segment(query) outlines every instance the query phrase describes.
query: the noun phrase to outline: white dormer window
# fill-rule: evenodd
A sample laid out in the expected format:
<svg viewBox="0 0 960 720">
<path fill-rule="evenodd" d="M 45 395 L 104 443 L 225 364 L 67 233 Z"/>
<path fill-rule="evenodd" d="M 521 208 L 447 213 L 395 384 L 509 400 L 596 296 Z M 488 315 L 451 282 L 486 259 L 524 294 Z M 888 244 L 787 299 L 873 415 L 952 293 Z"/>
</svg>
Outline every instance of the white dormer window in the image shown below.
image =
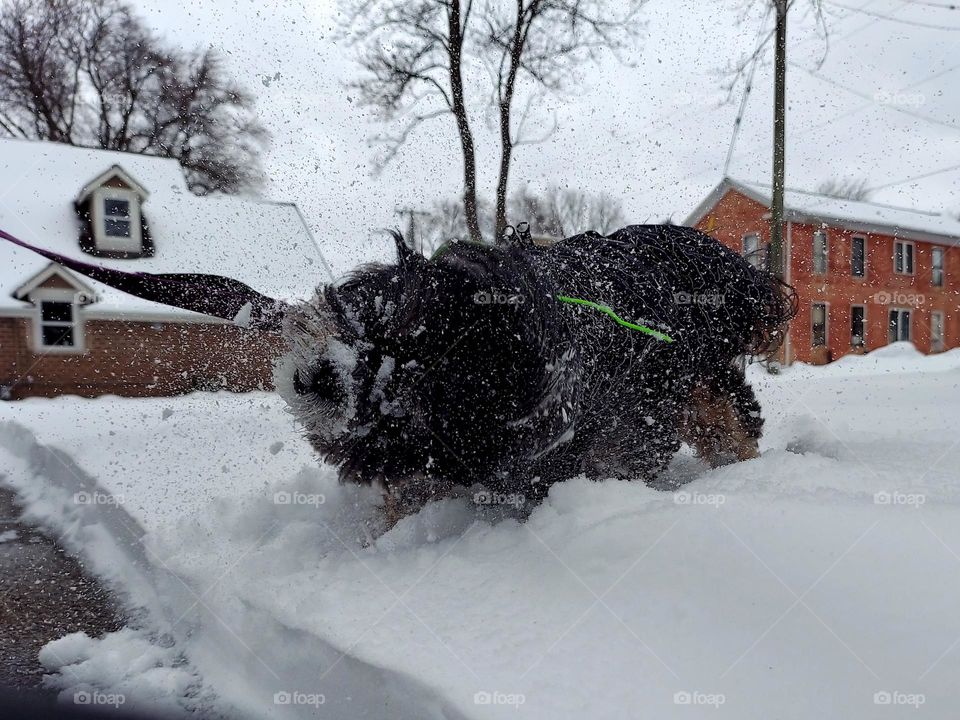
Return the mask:
<svg viewBox="0 0 960 720">
<path fill-rule="evenodd" d="M 31 347 L 34 352 L 40 354 L 63 353 L 84 353 L 86 349 L 85 343 L 83 307 L 97 301 L 94 290 L 57 264 L 53 263 L 29 279 L 13 292 L 15 298 L 33 303 L 33 316 L 31 326 Z"/>
<path fill-rule="evenodd" d="M 121 188 L 101 187 L 93 192 L 91 198 L 91 215 L 97 248 L 101 250 L 138 253 L 142 250 L 141 225 L 139 198 L 135 192 Z"/>
<path fill-rule="evenodd" d="M 138 257 L 144 253 L 143 222 L 141 207 L 148 197 L 147 190 L 118 165 L 114 165 L 86 185 L 77 197 L 76 205 L 81 215 L 89 218 L 89 233 L 92 237 L 92 247 L 85 248 L 89 252 L 120 253 Z"/>
</svg>

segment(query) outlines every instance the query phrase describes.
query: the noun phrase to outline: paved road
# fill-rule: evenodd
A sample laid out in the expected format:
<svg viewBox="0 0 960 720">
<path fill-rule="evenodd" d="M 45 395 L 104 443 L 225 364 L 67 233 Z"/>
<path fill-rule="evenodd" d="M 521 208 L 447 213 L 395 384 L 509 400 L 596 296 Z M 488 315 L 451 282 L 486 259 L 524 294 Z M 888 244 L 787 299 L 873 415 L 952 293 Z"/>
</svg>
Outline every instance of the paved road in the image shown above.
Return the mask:
<svg viewBox="0 0 960 720">
<path fill-rule="evenodd" d="M 41 681 L 43 670 L 37 658 L 39 650 L 48 642 L 81 629 L 93 637 L 118 629 L 124 624 L 108 593 L 85 573 L 82 563 L 70 555 L 52 538 L 17 521 L 19 514 L 10 491 L 0 488 L 0 687 L 35 690 Z"/>
</svg>

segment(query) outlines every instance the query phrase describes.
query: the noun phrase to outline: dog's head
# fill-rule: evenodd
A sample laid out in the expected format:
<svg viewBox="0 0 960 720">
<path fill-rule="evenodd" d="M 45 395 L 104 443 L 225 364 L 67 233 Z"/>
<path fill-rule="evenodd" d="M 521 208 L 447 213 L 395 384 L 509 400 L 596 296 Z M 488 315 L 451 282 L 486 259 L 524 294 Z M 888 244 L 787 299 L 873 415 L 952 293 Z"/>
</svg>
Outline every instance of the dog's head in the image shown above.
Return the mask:
<svg viewBox="0 0 960 720">
<path fill-rule="evenodd" d="M 341 480 L 391 486 L 413 481 L 432 488 L 489 481 L 484 475 L 504 470 L 511 430 L 536 408 L 546 388 L 550 348 L 545 349 L 537 309 L 542 292 L 507 252 L 462 244 L 429 261 L 411 250 L 397 233 L 398 263 L 364 267 L 340 283 L 322 288 L 312 300 L 287 313 L 283 330 L 291 351 L 279 370 L 276 384 L 305 429 L 309 440 L 326 460 L 340 467 Z"/>
</svg>

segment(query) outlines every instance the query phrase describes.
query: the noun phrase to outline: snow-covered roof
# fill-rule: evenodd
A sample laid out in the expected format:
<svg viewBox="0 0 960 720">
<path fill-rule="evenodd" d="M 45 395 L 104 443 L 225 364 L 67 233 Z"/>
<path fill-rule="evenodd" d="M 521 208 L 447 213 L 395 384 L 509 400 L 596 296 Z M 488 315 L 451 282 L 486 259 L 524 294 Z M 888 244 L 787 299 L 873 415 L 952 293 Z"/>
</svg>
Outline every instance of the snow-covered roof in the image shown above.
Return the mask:
<svg viewBox="0 0 960 720">
<path fill-rule="evenodd" d="M 866 201 L 845 199 L 787 187 L 784 199 L 785 220 L 798 222 L 819 223 L 861 232 L 893 235 L 897 237 L 948 244 L 960 244 L 960 219 L 944 213 L 901 207 Z M 728 190 L 735 190 L 769 208 L 772 201 L 771 186 L 728 178 L 724 178 L 685 220 L 684 225 L 694 225 L 707 215 Z"/>
<path fill-rule="evenodd" d="M 263 294 L 283 299 L 307 297 L 317 285 L 330 280 L 325 262 L 296 205 L 230 196 L 196 196 L 190 192 L 176 160 L 45 142 L 0 139 L 0 228 L 28 242 L 86 262 L 128 271 L 206 273 L 226 276 L 242 281 Z M 111 170 L 116 165 L 150 194 L 142 207 L 156 252 L 152 257 L 117 259 L 94 258 L 79 249 L 80 226 L 74 203 L 91 182 Z M 47 259 L 0 240 L 0 312 L 28 308 L 28 304 L 13 297 L 14 291 L 51 264 Z M 205 316 L 139 299 L 96 282 L 84 279 L 96 292 L 98 301 L 86 309 L 87 317 L 129 315 L 192 317 L 199 320 Z"/>
</svg>

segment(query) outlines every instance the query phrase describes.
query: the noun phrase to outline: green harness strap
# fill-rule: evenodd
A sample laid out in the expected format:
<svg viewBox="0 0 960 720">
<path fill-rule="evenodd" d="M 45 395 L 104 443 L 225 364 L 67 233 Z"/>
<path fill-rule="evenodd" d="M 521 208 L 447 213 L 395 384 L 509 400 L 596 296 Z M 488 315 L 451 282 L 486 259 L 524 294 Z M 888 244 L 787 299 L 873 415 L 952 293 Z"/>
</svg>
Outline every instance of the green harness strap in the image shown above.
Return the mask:
<svg viewBox="0 0 960 720">
<path fill-rule="evenodd" d="M 619 324 L 630 329 L 642 332 L 664 342 L 670 343 L 675 342 L 670 336 L 643 325 L 632 323 L 621 318 L 608 306 L 603 305 L 587 300 L 557 294 L 556 299 L 562 302 L 567 303 L 585 306 L 607 314 L 611 317 Z"/>
<path fill-rule="evenodd" d="M 589 307 L 608 315 L 619 324 L 629 329 L 644 333 L 664 342 L 670 343 L 674 342 L 673 338 L 663 333 L 643 325 L 630 322 L 618 316 L 610 307 L 588 300 L 557 294 L 556 299 L 561 302 Z M 449 249 L 454 242 L 486 247 L 494 247 L 485 243 L 479 243 L 468 241 L 447 241 L 432 254 L 430 261 L 434 261 Z"/>
</svg>

